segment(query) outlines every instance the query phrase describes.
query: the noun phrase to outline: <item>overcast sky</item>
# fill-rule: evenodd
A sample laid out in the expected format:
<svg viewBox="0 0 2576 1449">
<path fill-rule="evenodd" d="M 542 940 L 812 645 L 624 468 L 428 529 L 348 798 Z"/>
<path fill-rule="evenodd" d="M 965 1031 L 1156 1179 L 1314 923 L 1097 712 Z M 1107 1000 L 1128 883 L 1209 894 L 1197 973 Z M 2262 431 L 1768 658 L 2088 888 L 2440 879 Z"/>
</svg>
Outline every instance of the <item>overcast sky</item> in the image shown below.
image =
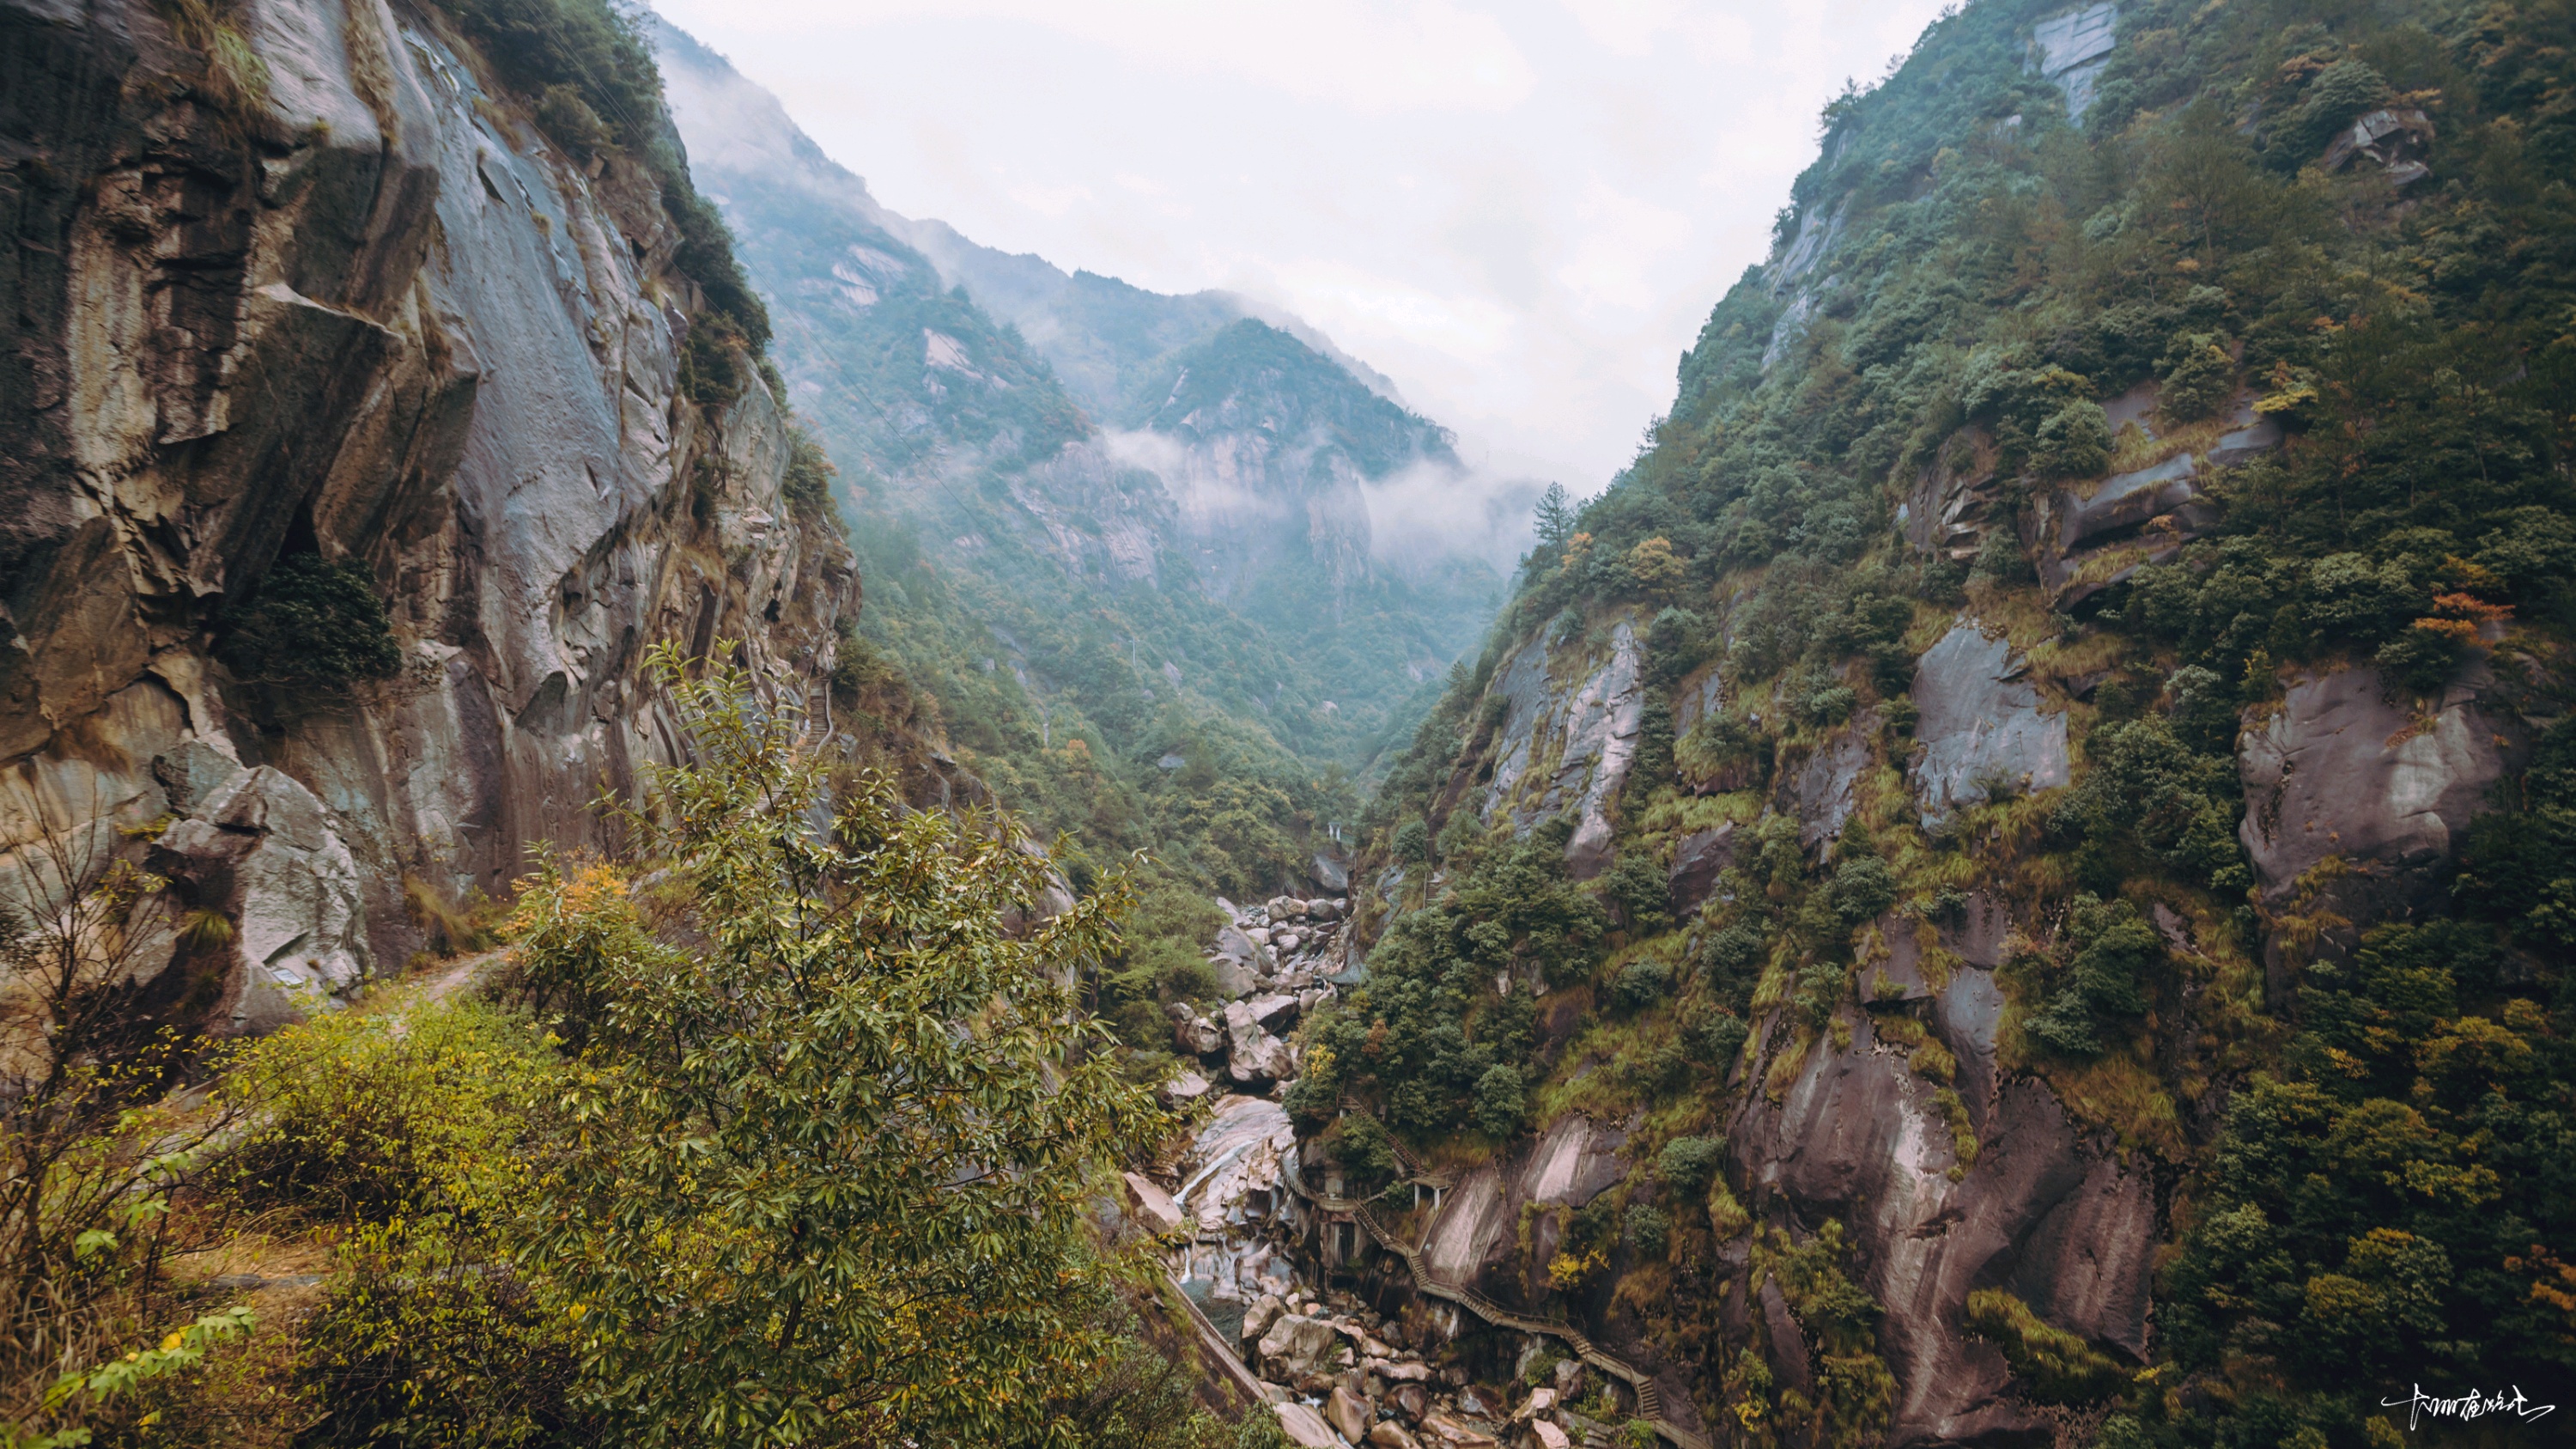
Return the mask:
<svg viewBox="0 0 2576 1449">
<path fill-rule="evenodd" d="M 1937 14 L 1939 0 L 1578 0 L 1497 4 L 1419 0 L 654 0 L 662 12 L 781 97 L 792 118 L 898 213 L 943 219 L 976 241 L 1169 292 L 1228 287 L 1290 307 L 1394 379 L 1414 407 L 1460 432 L 1463 452 L 1495 471 L 1535 473 L 1589 494 L 1632 457 L 1645 424 L 1672 402 L 1675 363 L 1718 296 L 1766 252 L 1772 217 L 1815 148 L 1818 111 L 1848 76 L 1873 82 Z"/>
</svg>

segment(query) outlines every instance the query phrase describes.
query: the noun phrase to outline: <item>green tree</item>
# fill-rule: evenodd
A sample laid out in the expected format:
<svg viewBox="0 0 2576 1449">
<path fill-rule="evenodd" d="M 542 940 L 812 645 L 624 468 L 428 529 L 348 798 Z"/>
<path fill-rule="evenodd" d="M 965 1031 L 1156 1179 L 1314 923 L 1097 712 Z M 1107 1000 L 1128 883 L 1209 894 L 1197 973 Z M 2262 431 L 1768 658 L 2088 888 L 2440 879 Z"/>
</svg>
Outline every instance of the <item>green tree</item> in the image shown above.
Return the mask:
<svg viewBox="0 0 2576 1449">
<path fill-rule="evenodd" d="M 649 770 L 641 804 L 620 814 L 640 849 L 636 875 L 547 867 L 525 883 L 518 946 L 533 980 L 564 982 L 596 1007 L 567 1108 L 577 1129 L 550 1178 L 527 1264 L 559 1311 L 581 1322 L 588 1398 L 645 1444 L 961 1442 L 1041 1435 L 1046 1393 L 1102 1351 L 1096 1324 L 1122 1263 L 1095 1253 L 1089 1215 L 1103 1170 L 1168 1127 L 1146 1092 L 1121 1080 L 1105 1033 L 1078 1009 L 1075 979 L 1115 947 L 1123 879 L 1020 935 L 1003 926 L 1047 892 L 1045 861 L 1020 850 L 1010 822 L 980 813 L 909 812 L 885 780 L 863 777 L 831 801 L 821 759 L 799 749 L 800 721 L 753 705 L 745 677 L 723 668 L 691 680 L 667 647 L 651 663 L 677 701 L 697 763 Z"/>
<path fill-rule="evenodd" d="M 217 654 L 241 682 L 260 686 L 289 687 L 391 678 L 400 668 L 400 653 L 373 572 L 355 558 L 331 563 L 314 554 L 299 554 L 280 559 L 245 599 L 224 611 Z"/>
<path fill-rule="evenodd" d="M 1577 530 L 1577 511 L 1570 501 L 1568 493 L 1561 484 L 1551 483 L 1538 500 L 1534 513 L 1534 530 L 1542 552 L 1551 553 L 1561 550 Z"/>
</svg>

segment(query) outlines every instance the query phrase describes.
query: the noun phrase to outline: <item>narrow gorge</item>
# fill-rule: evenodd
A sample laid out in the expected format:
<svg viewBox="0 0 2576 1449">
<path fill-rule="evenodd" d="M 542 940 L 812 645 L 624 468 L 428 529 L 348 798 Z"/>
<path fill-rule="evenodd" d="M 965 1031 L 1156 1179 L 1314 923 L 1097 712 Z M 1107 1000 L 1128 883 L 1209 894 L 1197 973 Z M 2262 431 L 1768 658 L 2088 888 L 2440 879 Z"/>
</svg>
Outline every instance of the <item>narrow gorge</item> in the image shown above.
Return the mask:
<svg viewBox="0 0 2576 1449">
<path fill-rule="evenodd" d="M 0 327 L 0 1445 L 1042 1444 L 1098 1449 L 1932 1449 L 2382 1449 L 2553 1444 L 2576 1402 L 2576 156 L 2576 9 L 2562 0 L 1974 0 L 1945 9 L 1878 81 L 1831 98 L 1761 260 L 1712 304 L 1631 462 L 1572 491 L 1501 476 L 1390 378 L 1281 305 L 1228 290 L 1166 295 L 896 212 L 730 60 L 651 10 L 594 0 L 0 0 Z M 1440 498 L 1445 534 L 1391 511 L 1399 491 Z"/>
</svg>

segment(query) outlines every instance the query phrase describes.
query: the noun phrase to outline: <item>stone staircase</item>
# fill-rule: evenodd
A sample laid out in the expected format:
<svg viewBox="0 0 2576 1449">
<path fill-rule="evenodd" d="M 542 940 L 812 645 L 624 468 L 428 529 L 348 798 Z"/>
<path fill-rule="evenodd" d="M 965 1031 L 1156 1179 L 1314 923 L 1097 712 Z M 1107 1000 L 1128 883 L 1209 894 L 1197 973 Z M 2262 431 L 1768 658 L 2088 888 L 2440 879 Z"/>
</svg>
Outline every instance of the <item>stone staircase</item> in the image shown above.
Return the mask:
<svg viewBox="0 0 2576 1449">
<path fill-rule="evenodd" d="M 1432 1276 L 1416 1247 L 1405 1242 L 1379 1220 L 1365 1200 L 1313 1194 L 1293 1172 L 1283 1175 L 1293 1191 L 1323 1210 L 1350 1213 L 1381 1247 L 1400 1256 L 1420 1293 L 1458 1304 L 1489 1323 L 1527 1334 L 1553 1336 L 1569 1345 L 1579 1360 L 1631 1386 L 1637 1401 L 1637 1417 L 1647 1422 L 1659 1436 L 1681 1449 L 1714 1449 L 1711 1441 L 1665 1418 L 1659 1389 L 1650 1374 L 1605 1351 L 1569 1323 L 1527 1317 L 1502 1306 L 1469 1288 L 1445 1283 Z M 1410 1169 L 1416 1165 L 1400 1146 L 1397 1153 Z"/>
</svg>

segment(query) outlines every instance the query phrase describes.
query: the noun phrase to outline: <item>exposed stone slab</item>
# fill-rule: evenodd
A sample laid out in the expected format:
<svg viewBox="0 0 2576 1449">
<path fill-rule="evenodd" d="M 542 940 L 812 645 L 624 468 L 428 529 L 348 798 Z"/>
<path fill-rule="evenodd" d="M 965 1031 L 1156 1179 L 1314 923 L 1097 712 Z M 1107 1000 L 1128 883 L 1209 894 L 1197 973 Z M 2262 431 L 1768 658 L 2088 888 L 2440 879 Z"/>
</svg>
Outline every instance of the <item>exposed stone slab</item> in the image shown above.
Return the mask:
<svg viewBox="0 0 2576 1449">
<path fill-rule="evenodd" d="M 1920 712 L 1915 733 L 1920 750 L 1912 772 L 1926 828 L 1939 824 L 1960 809 L 1989 802 L 1998 792 L 2023 793 L 2064 786 L 2070 779 L 2067 726 L 2064 714 L 2042 712 L 2039 698 L 2003 639 L 1987 637 L 1972 620 L 1962 620 L 1919 659 L 1912 695 Z"/>
</svg>

